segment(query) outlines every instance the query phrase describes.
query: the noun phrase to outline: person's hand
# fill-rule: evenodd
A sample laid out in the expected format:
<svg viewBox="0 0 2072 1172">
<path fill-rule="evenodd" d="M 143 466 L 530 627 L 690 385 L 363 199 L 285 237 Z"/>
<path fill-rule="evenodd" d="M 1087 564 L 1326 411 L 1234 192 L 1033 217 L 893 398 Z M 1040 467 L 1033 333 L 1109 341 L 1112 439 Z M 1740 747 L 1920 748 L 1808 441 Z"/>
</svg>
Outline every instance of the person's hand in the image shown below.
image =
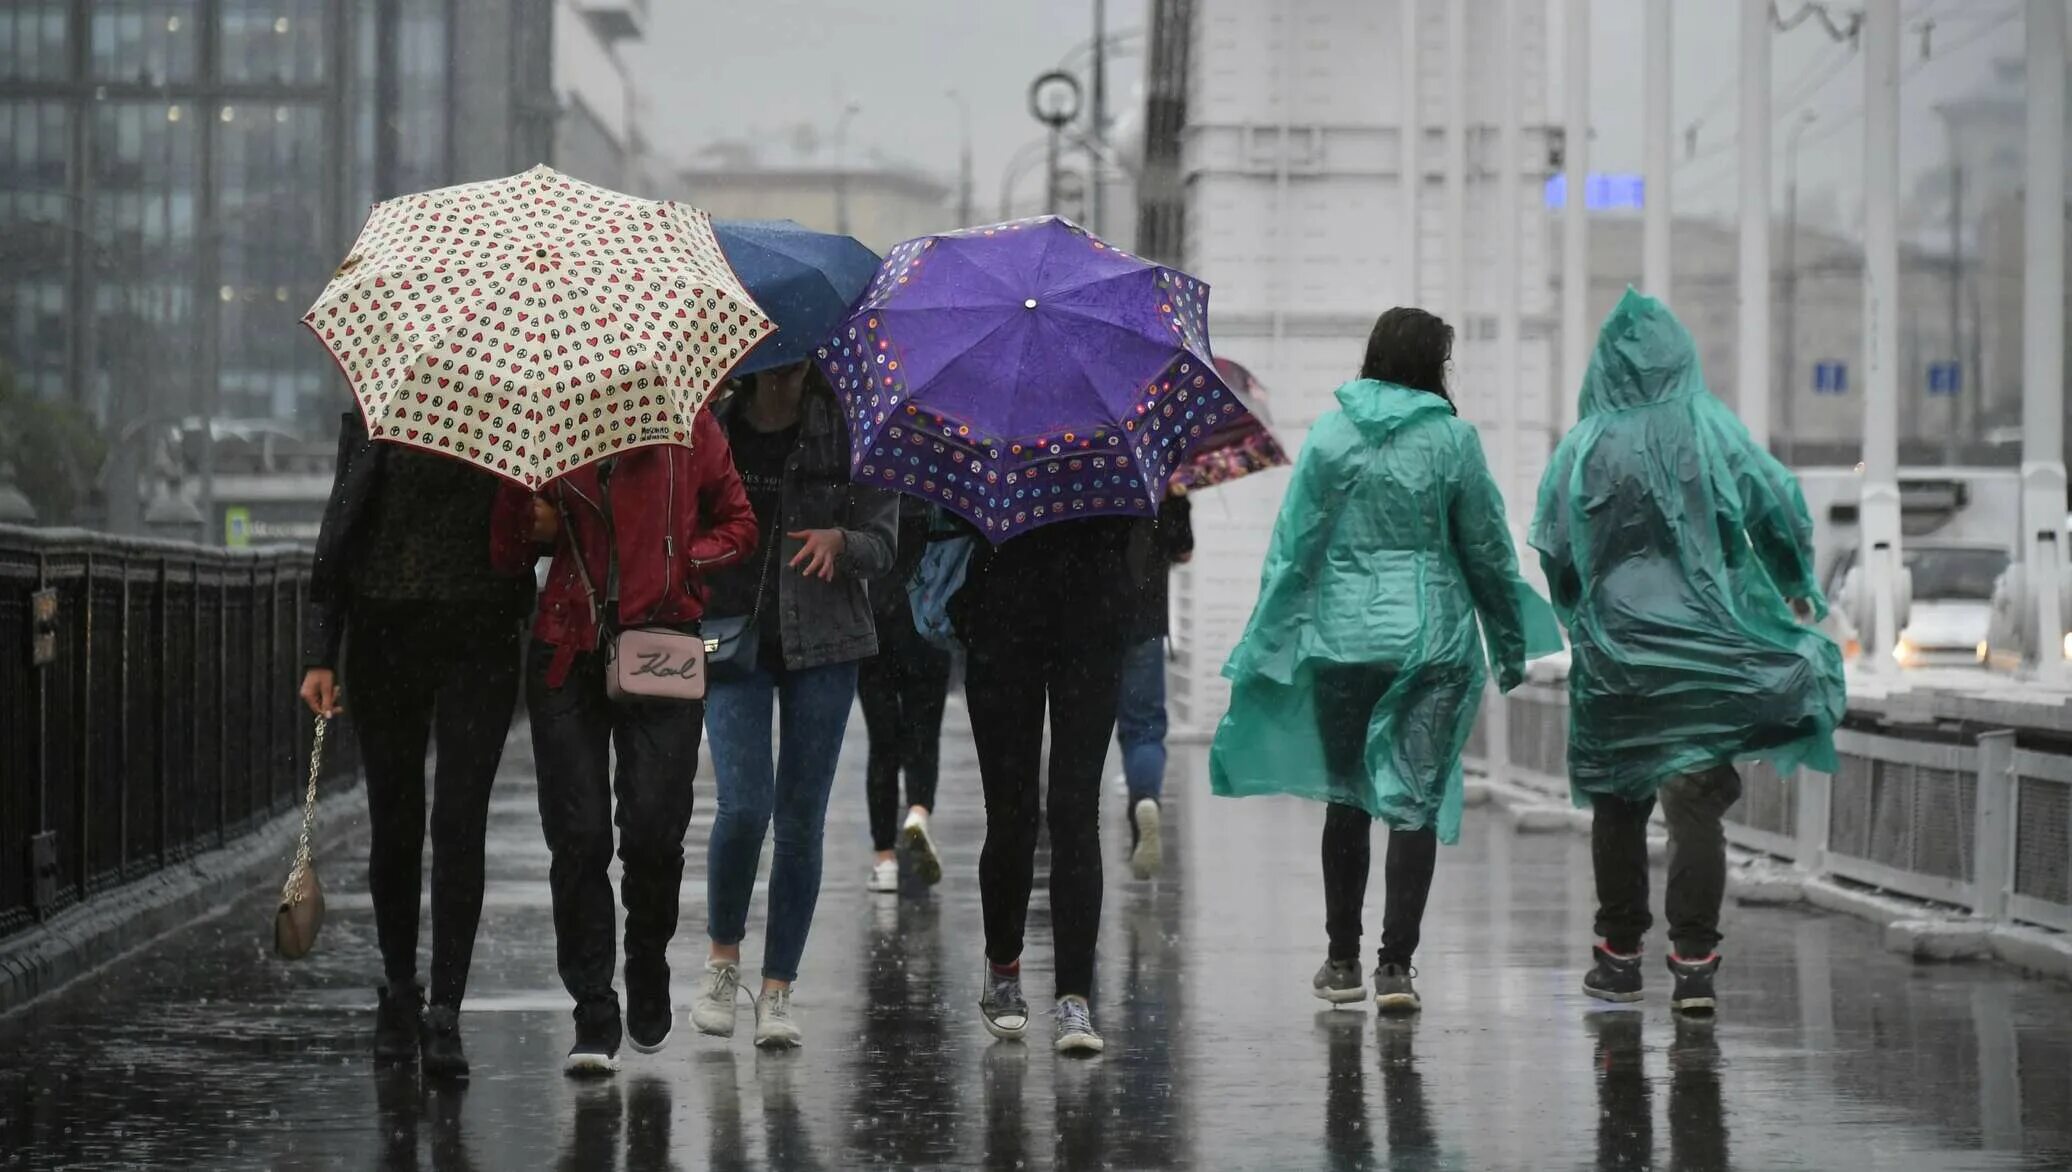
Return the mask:
<svg viewBox="0 0 2072 1172">
<path fill-rule="evenodd" d="M 335 672 L 329 669 L 311 668 L 306 673 L 299 692 L 301 699 L 315 715 L 328 718 L 343 712 Z"/>
<path fill-rule="evenodd" d="M 542 498 L 535 495 L 531 501 L 531 522 L 530 539 L 534 544 L 549 545 L 557 540 L 560 526 L 558 514 L 554 507 Z"/>
<path fill-rule="evenodd" d="M 1808 600 L 1801 598 L 1791 598 L 1787 600 L 1795 616 L 1803 623 L 1813 621 L 1814 609 Z"/>
<path fill-rule="evenodd" d="M 836 563 L 846 546 L 846 537 L 842 530 L 834 528 L 792 531 L 786 536 L 803 542 L 802 549 L 788 562 L 789 566 L 810 577 L 817 577 L 830 582 L 834 581 Z"/>
<path fill-rule="evenodd" d="M 1176 564 L 1186 564 L 1191 563 L 1194 555 L 1192 550 L 1188 550 L 1175 554 L 1172 560 Z"/>
</svg>

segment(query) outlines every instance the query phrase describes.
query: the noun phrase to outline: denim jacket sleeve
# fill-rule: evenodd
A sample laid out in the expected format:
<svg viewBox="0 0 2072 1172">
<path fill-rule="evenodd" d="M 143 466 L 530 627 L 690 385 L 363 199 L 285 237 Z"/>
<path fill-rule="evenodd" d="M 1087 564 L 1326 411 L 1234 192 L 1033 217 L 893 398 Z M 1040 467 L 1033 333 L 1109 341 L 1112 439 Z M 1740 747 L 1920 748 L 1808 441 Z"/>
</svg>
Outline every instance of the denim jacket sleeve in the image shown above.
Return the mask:
<svg viewBox="0 0 2072 1172">
<path fill-rule="evenodd" d="M 837 561 L 837 573 L 849 578 L 866 581 L 882 577 L 892 570 L 896 559 L 898 536 L 898 503 L 896 494 L 885 490 L 852 485 L 848 491 L 848 503 L 843 525 L 844 549 Z"/>
</svg>

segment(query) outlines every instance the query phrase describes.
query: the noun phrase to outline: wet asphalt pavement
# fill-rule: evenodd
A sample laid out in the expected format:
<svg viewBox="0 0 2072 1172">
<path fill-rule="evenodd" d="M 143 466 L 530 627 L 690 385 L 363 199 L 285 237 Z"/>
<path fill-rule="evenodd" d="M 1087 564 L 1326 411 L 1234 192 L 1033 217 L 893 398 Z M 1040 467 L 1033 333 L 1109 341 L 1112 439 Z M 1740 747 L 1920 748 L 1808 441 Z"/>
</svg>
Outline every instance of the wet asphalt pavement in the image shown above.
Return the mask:
<svg viewBox="0 0 2072 1172">
<path fill-rule="evenodd" d="M 615 1083 L 574 1085 L 557 1072 L 572 1031 L 554 968 L 546 873 L 524 729 L 516 730 L 492 814 L 489 891 L 464 1025 L 475 1077 L 460 1090 L 373 1069 L 369 1033 L 377 961 L 362 856 L 319 859 L 332 899 L 318 956 L 290 966 L 267 953 L 271 890 L 255 889 L 226 916 L 191 928 L 0 1025 L 0 1167 L 359 1169 L 725 1169 L 887 1166 L 1502 1169 L 1575 1168 L 2065 1168 L 2072 1165 L 2072 989 L 1985 965 L 1921 966 L 1882 950 L 1873 925 L 1794 910 L 1729 908 L 1720 1018 L 1712 1026 L 1672 1021 L 1657 968 L 1639 1012 L 1602 1009 L 1579 993 L 1592 911 L 1586 840 L 1569 834 L 1514 835 L 1494 809 L 1471 809 L 1462 845 L 1443 852 L 1419 961 L 1425 1012 L 1413 1022 L 1378 1022 L 1370 1010 L 1324 1010 L 1307 989 L 1323 949 L 1317 808 L 1300 802 L 1208 798 L 1203 749 L 1177 746 L 1169 789 L 1167 874 L 1154 884 L 1129 878 L 1119 795 L 1103 810 L 1110 857 L 1095 1014 L 1110 1049 L 1092 1061 L 1057 1058 L 1046 1045 L 992 1043 L 974 1013 L 982 952 L 975 875 L 982 821 L 969 737 L 953 704 L 937 822 L 948 877 L 895 898 L 866 894 L 861 725 L 854 726 L 830 816 L 825 885 L 795 1004 L 808 1036 L 803 1050 L 779 1055 L 696 1035 L 684 1021 L 662 1055 L 631 1055 Z M 701 776 L 682 926 L 674 952 L 680 1006 L 703 959 L 703 851 L 712 811 L 709 777 Z M 1050 993 L 1048 928 L 1040 886 L 1024 973 L 1032 998 Z M 745 968 L 758 960 L 763 910 L 759 892 Z M 1380 920 L 1379 867 L 1368 921 Z"/>
</svg>

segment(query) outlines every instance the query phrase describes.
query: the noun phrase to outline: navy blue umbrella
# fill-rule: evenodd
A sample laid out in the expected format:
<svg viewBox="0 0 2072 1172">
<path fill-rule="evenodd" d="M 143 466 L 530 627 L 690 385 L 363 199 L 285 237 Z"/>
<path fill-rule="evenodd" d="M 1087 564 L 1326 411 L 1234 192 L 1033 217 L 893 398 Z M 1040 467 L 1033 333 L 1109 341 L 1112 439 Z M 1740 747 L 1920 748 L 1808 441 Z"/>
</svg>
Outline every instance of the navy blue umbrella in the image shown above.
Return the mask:
<svg viewBox="0 0 2072 1172">
<path fill-rule="evenodd" d="M 755 302 L 778 327 L 747 355 L 733 371 L 739 376 L 807 360 L 845 318 L 848 310 L 868 286 L 882 259 L 853 237 L 813 231 L 791 220 L 715 220 L 712 226 L 718 243 Z"/>
</svg>

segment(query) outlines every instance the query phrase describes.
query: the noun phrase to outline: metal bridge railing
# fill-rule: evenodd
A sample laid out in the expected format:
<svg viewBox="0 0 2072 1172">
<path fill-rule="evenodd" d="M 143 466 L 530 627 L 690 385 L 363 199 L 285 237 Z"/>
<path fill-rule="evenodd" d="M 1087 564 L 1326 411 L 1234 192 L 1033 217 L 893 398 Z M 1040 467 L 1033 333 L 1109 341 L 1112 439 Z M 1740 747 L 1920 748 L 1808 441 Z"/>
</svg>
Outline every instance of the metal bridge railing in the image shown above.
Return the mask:
<svg viewBox="0 0 2072 1172">
<path fill-rule="evenodd" d="M 2046 746 L 2024 747 L 2021 729 L 1953 735 L 1939 725 L 1843 728 L 1836 737 L 1841 766 L 1834 776 L 1808 772 L 1787 780 L 1765 765 L 1743 766 L 1744 796 L 1727 815 L 1727 837 L 1737 845 L 1792 862 L 1805 874 L 1825 875 L 1963 909 L 1984 919 L 2072 931 L 2072 756 Z M 1504 699 L 1509 749 L 1504 779 L 1549 796 L 1568 798 L 1565 776 L 1567 696 L 1562 685 L 1528 684 Z M 1470 762 L 1488 771 L 1487 738 L 1478 731 L 1470 746 Z"/>
<path fill-rule="evenodd" d="M 197 853 L 226 844 L 295 804 L 299 762 L 306 762 L 312 725 L 292 696 L 300 675 L 302 615 L 308 598 L 309 554 L 301 550 L 224 550 L 82 532 L 0 527 L 0 937 Z M 357 770 L 352 736 L 333 736 L 327 774 L 347 778 Z"/>
</svg>

